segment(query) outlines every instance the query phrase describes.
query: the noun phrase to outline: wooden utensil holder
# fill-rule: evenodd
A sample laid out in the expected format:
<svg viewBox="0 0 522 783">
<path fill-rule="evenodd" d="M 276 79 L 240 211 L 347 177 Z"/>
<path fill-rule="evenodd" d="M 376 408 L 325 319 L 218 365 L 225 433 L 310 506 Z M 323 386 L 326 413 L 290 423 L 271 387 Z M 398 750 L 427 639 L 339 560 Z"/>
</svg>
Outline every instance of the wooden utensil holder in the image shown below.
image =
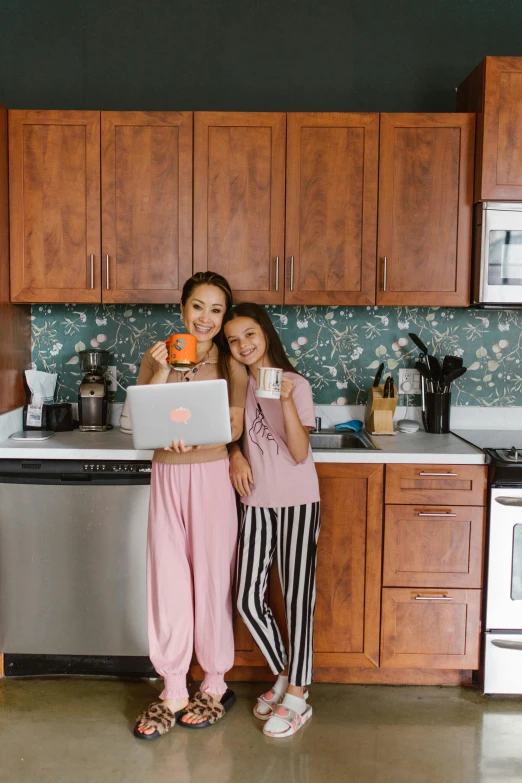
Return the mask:
<svg viewBox="0 0 522 783">
<path fill-rule="evenodd" d="M 397 387 L 393 385 L 394 397 L 383 398 L 384 384 L 376 387 L 372 386 L 370 387 L 365 414 L 365 425 L 367 430 L 372 434 L 385 434 L 394 435 L 393 418 L 397 404 Z"/>
</svg>

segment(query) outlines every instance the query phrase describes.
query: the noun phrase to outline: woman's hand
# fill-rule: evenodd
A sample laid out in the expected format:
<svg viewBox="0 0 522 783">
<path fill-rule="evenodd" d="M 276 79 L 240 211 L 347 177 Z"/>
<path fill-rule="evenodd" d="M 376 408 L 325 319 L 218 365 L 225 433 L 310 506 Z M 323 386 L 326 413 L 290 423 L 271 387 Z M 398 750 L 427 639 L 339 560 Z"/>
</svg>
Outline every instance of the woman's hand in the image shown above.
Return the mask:
<svg viewBox="0 0 522 783">
<path fill-rule="evenodd" d="M 167 446 L 163 449 L 168 452 L 174 452 L 178 454 L 189 453 L 187 452 L 199 450 L 202 447 L 198 446 L 186 446 L 183 440 L 173 440 L 172 443 L 172 447 Z"/>
<path fill-rule="evenodd" d="M 281 402 L 287 402 L 293 399 L 293 390 L 295 385 L 293 381 L 283 376 L 281 383 L 281 389 L 280 396 Z"/>
<path fill-rule="evenodd" d="M 167 361 L 168 357 L 168 352 L 165 342 L 159 341 L 154 344 L 150 350 L 150 355 L 154 368 L 154 372 L 170 372 L 170 366 Z"/>
<path fill-rule="evenodd" d="M 253 476 L 250 465 L 240 450 L 236 449 L 230 455 L 230 476 L 232 484 L 240 496 L 247 496 L 251 494 L 250 485 L 254 484 Z"/>
</svg>

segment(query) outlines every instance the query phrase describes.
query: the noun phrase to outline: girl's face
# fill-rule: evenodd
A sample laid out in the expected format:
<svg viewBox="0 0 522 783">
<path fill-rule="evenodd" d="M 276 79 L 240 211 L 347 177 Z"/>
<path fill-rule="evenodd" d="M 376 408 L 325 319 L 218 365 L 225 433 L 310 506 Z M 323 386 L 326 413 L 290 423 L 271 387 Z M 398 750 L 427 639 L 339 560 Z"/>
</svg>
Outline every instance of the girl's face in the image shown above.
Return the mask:
<svg viewBox="0 0 522 783">
<path fill-rule="evenodd" d="M 253 319 L 246 317 L 237 317 L 228 322 L 224 327 L 224 331 L 232 356 L 240 362 L 250 368 L 254 365 L 261 366 L 267 366 L 266 361 L 266 355 L 267 345 L 264 333 L 260 325 Z"/>
<path fill-rule="evenodd" d="M 181 309 L 182 316 L 188 333 L 197 337 L 199 342 L 211 341 L 220 331 L 226 308 L 226 298 L 224 293 L 219 287 L 203 284 L 196 287 Z"/>
</svg>

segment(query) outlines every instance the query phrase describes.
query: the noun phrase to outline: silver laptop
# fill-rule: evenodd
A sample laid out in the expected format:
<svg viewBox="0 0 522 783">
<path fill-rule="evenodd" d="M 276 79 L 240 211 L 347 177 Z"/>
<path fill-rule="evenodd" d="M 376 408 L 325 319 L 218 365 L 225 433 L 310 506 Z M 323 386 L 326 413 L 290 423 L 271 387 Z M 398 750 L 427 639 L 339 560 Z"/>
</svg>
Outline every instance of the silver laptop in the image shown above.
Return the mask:
<svg viewBox="0 0 522 783">
<path fill-rule="evenodd" d="M 188 446 L 230 443 L 231 433 L 227 384 L 225 380 L 210 380 L 186 383 L 171 383 L 134 386 L 127 388 L 127 396 L 129 403 L 134 447 L 138 449 L 149 449 L 170 446 L 173 440 L 182 440 Z"/>
</svg>

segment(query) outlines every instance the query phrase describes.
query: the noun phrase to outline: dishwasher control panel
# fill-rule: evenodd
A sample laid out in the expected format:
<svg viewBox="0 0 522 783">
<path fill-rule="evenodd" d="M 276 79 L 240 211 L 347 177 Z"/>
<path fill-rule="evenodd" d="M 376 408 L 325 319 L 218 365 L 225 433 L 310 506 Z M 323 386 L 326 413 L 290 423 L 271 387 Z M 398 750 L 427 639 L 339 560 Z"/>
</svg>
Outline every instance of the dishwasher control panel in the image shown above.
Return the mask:
<svg viewBox="0 0 522 783">
<path fill-rule="evenodd" d="M 120 462 L 99 462 L 83 462 L 83 472 L 106 473 L 142 474 L 150 474 L 152 469 L 151 462 L 130 462 L 126 463 Z"/>
</svg>

